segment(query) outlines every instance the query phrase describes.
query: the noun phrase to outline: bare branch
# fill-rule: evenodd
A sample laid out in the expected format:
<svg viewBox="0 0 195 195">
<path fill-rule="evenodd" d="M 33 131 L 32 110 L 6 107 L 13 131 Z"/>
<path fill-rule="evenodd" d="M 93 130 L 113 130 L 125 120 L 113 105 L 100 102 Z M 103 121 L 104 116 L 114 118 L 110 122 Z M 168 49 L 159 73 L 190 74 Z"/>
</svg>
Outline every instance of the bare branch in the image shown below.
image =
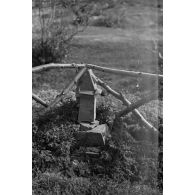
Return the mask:
<svg viewBox="0 0 195 195">
<path fill-rule="evenodd" d="M 77 67 L 81 67 L 85 66 L 90 69 L 93 69 L 99 71 L 103 71 L 101 72 L 116 74 L 126 76 L 137 77 L 141 77 L 162 79 L 163 77 L 163 75 L 156 74 L 150 73 L 140 72 L 124 70 L 117 69 L 105 67 L 97 66 L 99 65 L 87 64 L 88 65 L 81 64 L 77 64 Z M 51 66 L 51 64 L 47 65 L 46 65 L 38 66 L 32 69 L 33 71 L 33 72 L 42 70 L 43 69 L 42 67 L 44 66 L 44 69 L 51 68 L 56 68 L 66 67 L 70 67 L 73 65 L 69 64 L 52 64 L 52 67 Z"/>
<path fill-rule="evenodd" d="M 63 68 L 82 68 L 86 66 L 83 64 L 78 65 L 72 64 L 58 64 L 50 63 L 52 64 L 48 64 L 37 66 L 32 68 L 32 71 L 33 73 L 38 72 L 44 71 L 45 70 L 54 69 L 58 68 L 56 69 Z"/>
<path fill-rule="evenodd" d="M 88 68 L 100 71 L 109 73 L 118 74 L 126 76 L 129 75 L 127 76 L 138 77 L 142 77 L 157 78 L 163 78 L 163 76 L 161 75 L 149 73 L 141 72 L 132 71 L 122 70 L 111 68 L 97 66 L 97 65 L 88 64 L 86 65 L 87 67 Z"/>
</svg>

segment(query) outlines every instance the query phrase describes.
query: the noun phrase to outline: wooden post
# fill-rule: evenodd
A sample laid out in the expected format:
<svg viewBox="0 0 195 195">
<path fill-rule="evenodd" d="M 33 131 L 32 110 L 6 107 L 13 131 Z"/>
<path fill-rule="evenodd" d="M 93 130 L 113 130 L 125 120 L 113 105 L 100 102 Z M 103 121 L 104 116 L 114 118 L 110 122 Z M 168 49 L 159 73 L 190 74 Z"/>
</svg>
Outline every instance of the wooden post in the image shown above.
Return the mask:
<svg viewBox="0 0 195 195">
<path fill-rule="evenodd" d="M 95 94 L 96 86 L 91 76 L 92 72 L 91 70 L 87 70 L 79 80 L 78 84 L 79 102 L 79 110 L 78 121 L 81 122 L 94 122 L 96 118 L 96 99 Z"/>
</svg>

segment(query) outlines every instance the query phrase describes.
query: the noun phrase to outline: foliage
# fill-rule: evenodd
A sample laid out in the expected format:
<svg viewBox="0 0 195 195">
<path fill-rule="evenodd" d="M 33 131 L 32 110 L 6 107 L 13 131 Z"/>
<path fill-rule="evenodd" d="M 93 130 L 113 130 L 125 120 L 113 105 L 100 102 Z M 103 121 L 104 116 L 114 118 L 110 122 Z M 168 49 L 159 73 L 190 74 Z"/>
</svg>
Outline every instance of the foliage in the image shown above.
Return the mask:
<svg viewBox="0 0 195 195">
<path fill-rule="evenodd" d="M 112 120 L 114 116 L 113 115 L 113 110 L 111 106 L 112 105 L 107 104 L 107 105 L 103 103 L 102 102 L 99 106 L 98 104 L 97 111 L 97 120 L 100 121 L 100 124 L 105 124 L 110 125 Z"/>
<path fill-rule="evenodd" d="M 66 55 L 68 51 L 66 47 L 68 46 L 61 44 L 62 43 L 60 38 L 59 37 L 57 38 L 46 38 L 46 39 L 43 43 L 41 39 L 35 40 L 33 40 L 32 55 L 32 67 L 44 64 L 53 63 L 58 63 L 65 58 L 65 54 Z"/>
<path fill-rule="evenodd" d="M 113 133 L 112 137 L 102 152 L 102 156 L 106 154 L 110 155 L 112 159 L 100 158 L 98 159 L 84 158 L 80 160 L 73 160 L 72 155 L 77 148 L 75 144 L 74 134 L 78 129 L 77 120 L 78 108 L 76 102 L 71 99 L 69 99 L 61 106 L 41 117 L 35 118 L 33 120 L 33 194 L 57 194 L 59 193 L 68 194 L 128 194 L 131 192 L 134 194 L 161 194 L 157 187 L 160 186 L 158 181 L 161 181 L 157 178 L 158 172 L 158 145 L 147 142 L 136 142 L 129 133 L 123 129 L 123 125 L 117 132 Z M 97 117 L 100 123 L 108 123 L 110 124 L 112 116 L 111 111 L 112 109 L 110 105 L 100 104 L 97 110 Z M 86 150 L 84 148 L 79 150 Z"/>
</svg>

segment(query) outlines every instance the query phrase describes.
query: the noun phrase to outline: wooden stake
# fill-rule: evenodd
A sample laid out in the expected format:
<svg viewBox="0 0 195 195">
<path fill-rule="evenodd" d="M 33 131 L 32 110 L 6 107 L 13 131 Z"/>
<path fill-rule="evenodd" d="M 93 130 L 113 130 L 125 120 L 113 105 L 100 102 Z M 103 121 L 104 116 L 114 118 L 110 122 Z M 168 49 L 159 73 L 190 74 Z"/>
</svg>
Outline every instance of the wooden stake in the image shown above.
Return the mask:
<svg viewBox="0 0 195 195">
<path fill-rule="evenodd" d="M 68 93 L 68 92 L 74 85 L 75 84 L 77 83 L 80 78 L 85 72 L 87 69 L 88 68 L 85 68 L 81 69 L 75 77 L 71 82 L 71 83 L 66 86 L 58 96 L 57 94 L 57 96 L 53 102 L 43 111 L 44 112 L 40 114 L 42 114 L 48 111 L 52 108 L 59 102 L 61 101 L 64 95 Z"/>
<path fill-rule="evenodd" d="M 122 93 L 119 93 L 114 90 L 103 82 L 102 80 L 98 78 L 93 74 L 94 75 L 92 75 L 97 84 L 104 88 L 107 92 L 111 94 L 116 98 L 123 102 L 123 104 L 127 106 L 128 108 L 131 104 L 132 106 L 132 103 L 128 101 Z M 137 109 L 133 110 L 132 112 L 140 122 L 142 122 L 143 125 L 150 130 L 158 131 L 157 130 L 157 129 L 148 122 L 141 114 Z"/>
<path fill-rule="evenodd" d="M 48 104 L 43 100 L 36 95 L 34 94 L 32 94 L 32 98 L 37 102 L 44 106 L 44 107 L 48 107 Z"/>
</svg>

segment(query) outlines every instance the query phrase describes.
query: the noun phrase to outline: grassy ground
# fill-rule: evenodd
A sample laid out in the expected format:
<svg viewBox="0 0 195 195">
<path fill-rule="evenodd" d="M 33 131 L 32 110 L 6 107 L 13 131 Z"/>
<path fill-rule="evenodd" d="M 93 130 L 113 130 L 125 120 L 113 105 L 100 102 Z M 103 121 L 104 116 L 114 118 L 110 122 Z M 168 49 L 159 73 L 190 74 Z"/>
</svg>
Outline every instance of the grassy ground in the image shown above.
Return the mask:
<svg viewBox="0 0 195 195">
<path fill-rule="evenodd" d="M 70 157 L 74 148 L 74 132 L 78 131 L 77 116 L 78 110 L 74 101 L 74 93 L 70 92 L 67 97 L 72 97 L 66 99 L 51 112 L 42 117 L 37 114 L 42 107 L 33 102 L 33 194 L 149 194 L 161 194 L 162 188 L 162 137 L 156 138 L 136 121 L 134 117 L 130 114 L 114 125 L 115 132 L 106 147 L 103 151 L 112 156 L 111 160 L 103 158 L 96 160 L 86 157 L 80 161 L 75 161 Z M 125 28 L 110 28 L 89 26 L 84 32 L 77 35 L 74 39 L 68 55 L 63 62 L 78 63 L 89 63 L 122 69 L 141 71 L 156 73 L 162 72 L 159 68 L 159 61 L 158 52 L 162 50 L 162 9 L 149 5 L 143 5 L 141 0 L 139 4 L 134 4 L 125 8 L 125 15 L 127 23 Z M 67 71 L 51 70 L 40 73 L 33 74 L 33 91 L 49 103 L 71 79 L 74 74 L 73 70 Z M 136 79 L 95 72 L 94 73 L 116 90 L 124 93 L 127 98 L 133 102 L 140 98 L 140 96 L 152 90 L 158 90 L 158 82 L 154 80 Z M 113 131 L 113 118 L 115 111 L 121 110 L 123 106 L 117 100 L 110 96 L 104 98 L 98 97 L 97 119 L 102 123 L 107 123 Z M 162 101 L 157 100 L 149 103 L 139 108 L 140 112 L 162 133 L 162 120 L 158 118 L 163 118 L 162 105 Z M 33 23 L 33 38 L 36 38 L 39 26 L 34 12 Z"/>
</svg>

